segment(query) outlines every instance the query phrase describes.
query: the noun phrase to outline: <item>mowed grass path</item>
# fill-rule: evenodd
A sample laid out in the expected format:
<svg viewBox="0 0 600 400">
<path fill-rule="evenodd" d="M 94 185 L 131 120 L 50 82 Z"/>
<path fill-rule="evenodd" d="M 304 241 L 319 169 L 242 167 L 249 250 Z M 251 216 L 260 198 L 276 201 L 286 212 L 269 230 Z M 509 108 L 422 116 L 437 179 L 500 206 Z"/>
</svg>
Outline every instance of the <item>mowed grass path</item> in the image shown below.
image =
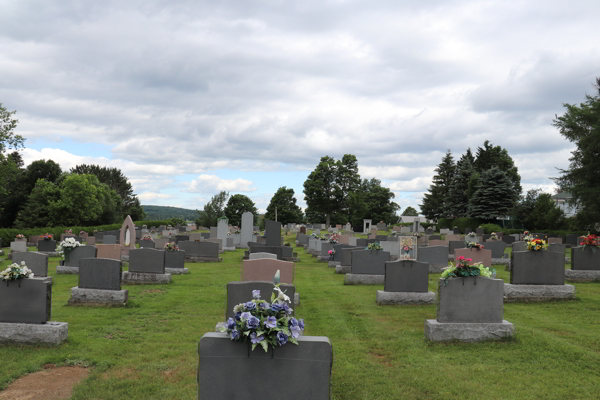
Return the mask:
<svg viewBox="0 0 600 400">
<path fill-rule="evenodd" d="M 576 284 L 577 301 L 505 305 L 505 319 L 515 324 L 517 331 L 516 340 L 503 342 L 468 344 L 431 344 L 424 340 L 424 320 L 435 318 L 435 306 L 377 306 L 374 293 L 383 286 L 343 286 L 343 277 L 298 248 L 301 262 L 297 263 L 296 286 L 302 300 L 295 313 L 306 322 L 306 335 L 329 336 L 334 348 L 333 399 L 585 399 L 600 398 L 600 283 Z M 213 331 L 216 323 L 225 318 L 225 282 L 239 280 L 242 250 L 223 254 L 223 263 L 186 264 L 191 274 L 173 276 L 173 284 L 128 286 L 131 305 L 124 308 L 99 308 L 66 306 L 71 287 L 77 286 L 78 276 L 55 274 L 58 258 L 51 259 L 50 275 L 54 276 L 53 299 L 53 320 L 69 323 L 69 342 L 57 348 L 25 346 L 0 346 L 0 388 L 4 388 L 14 379 L 42 368 L 44 364 L 82 364 L 92 367 L 90 377 L 76 388 L 73 399 L 196 399 L 197 343 L 204 333 Z M 284 391 L 285 382 L 272 382 L 258 371 L 248 371 L 264 381 L 266 390 L 274 385 Z M 430 275 L 430 290 L 436 291 L 438 275 Z M 498 265 L 498 277 L 508 281 L 508 273 Z"/>
</svg>

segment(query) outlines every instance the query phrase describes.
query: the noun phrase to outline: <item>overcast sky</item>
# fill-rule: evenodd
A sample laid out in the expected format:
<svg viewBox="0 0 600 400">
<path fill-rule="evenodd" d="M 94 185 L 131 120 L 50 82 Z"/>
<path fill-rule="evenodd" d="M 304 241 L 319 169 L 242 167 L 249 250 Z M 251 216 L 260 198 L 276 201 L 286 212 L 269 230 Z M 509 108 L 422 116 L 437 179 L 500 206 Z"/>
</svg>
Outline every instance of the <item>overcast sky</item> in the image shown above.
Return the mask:
<svg viewBox="0 0 600 400">
<path fill-rule="evenodd" d="M 237 0 L 101 1 L 0 0 L 0 103 L 10 110 L 17 110 L 18 133 L 27 138 L 23 155 L 27 164 L 38 159 L 54 159 L 65 170 L 82 163 L 118 167 L 128 176 L 142 203 L 200 209 L 219 190 L 248 195 L 264 212 L 273 193 L 281 186 L 293 187 L 300 205 L 304 207 L 303 182 L 323 156 L 357 155 L 362 178 L 376 177 L 393 190 L 400 206 L 416 208 L 447 148 L 458 158 L 470 147 L 474 152 L 486 139 L 507 149 L 519 168 L 524 189 L 541 188 L 552 193 L 556 168 L 566 168 L 572 147 L 551 124 L 556 114 L 564 113 L 563 103 L 579 103 L 595 90 L 592 84 L 600 73 L 600 1 L 592 0 L 452 1 Z"/>
</svg>

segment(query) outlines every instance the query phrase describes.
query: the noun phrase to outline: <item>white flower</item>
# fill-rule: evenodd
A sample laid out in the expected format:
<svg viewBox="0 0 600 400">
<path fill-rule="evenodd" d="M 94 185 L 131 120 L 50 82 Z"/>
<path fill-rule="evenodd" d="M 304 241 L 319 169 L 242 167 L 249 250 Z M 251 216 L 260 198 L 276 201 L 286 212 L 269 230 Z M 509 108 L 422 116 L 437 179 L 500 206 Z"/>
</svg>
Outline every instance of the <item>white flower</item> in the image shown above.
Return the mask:
<svg viewBox="0 0 600 400">
<path fill-rule="evenodd" d="M 278 293 L 277 300 L 290 302 L 290 298 L 282 292 L 279 288 L 280 287 L 275 287 L 274 290 L 276 290 Z"/>
</svg>

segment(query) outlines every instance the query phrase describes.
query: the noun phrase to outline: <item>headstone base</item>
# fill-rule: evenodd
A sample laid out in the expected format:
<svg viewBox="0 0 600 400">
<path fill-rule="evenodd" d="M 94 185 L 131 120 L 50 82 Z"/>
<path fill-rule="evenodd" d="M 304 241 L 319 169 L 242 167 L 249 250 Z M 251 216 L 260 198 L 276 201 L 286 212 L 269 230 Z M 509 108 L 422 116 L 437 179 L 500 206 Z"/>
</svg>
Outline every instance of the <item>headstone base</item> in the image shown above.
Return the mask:
<svg viewBox="0 0 600 400">
<path fill-rule="evenodd" d="M 128 298 L 128 290 L 107 290 L 73 287 L 71 291 L 71 298 L 68 302 L 69 305 L 97 305 L 101 306 L 106 305 L 126 305 Z"/>
<path fill-rule="evenodd" d="M 341 262 L 339 261 L 329 261 L 328 263 L 328 267 L 331 268 L 335 268 L 337 266 L 341 265 Z"/>
<path fill-rule="evenodd" d="M 575 287 L 572 285 L 534 285 L 508 284 L 504 283 L 504 302 L 520 302 L 539 301 L 562 300 L 575 299 Z"/>
<path fill-rule="evenodd" d="M 64 322 L 56 322 L 50 321 L 44 324 L 8 323 L 0 323 L 0 343 L 7 344 L 11 343 L 18 344 L 35 344 L 58 345 L 67 340 L 68 334 L 68 323 Z"/>
<path fill-rule="evenodd" d="M 223 247 L 223 251 L 235 251 L 236 249 L 236 247 Z"/>
<path fill-rule="evenodd" d="M 317 262 L 327 262 L 331 259 L 330 258 L 329 256 L 317 256 Z"/>
<path fill-rule="evenodd" d="M 492 258 L 491 260 L 491 264 L 494 265 L 501 265 L 510 266 L 511 262 L 512 261 L 508 258 Z"/>
<path fill-rule="evenodd" d="M 187 256 L 186 254 L 184 261 L 185 262 L 197 262 L 201 263 L 208 262 L 221 262 L 223 258 L 219 257 L 215 257 L 195 256 Z"/>
<path fill-rule="evenodd" d="M 378 290 L 376 296 L 376 303 L 383 305 L 419 305 L 434 304 L 437 295 L 433 292 L 389 292 Z"/>
<path fill-rule="evenodd" d="M 122 284 L 166 284 L 171 283 L 172 279 L 172 275 L 167 273 L 163 274 L 144 273 L 124 271 L 122 274 Z"/>
<path fill-rule="evenodd" d="M 351 266 L 347 266 L 337 265 L 335 268 L 335 273 L 338 274 L 347 274 L 351 272 Z"/>
<path fill-rule="evenodd" d="M 67 266 L 63 266 L 59 265 L 58 267 L 57 265 L 56 272 L 58 274 L 79 274 L 79 267 Z"/>
<path fill-rule="evenodd" d="M 282 257 L 282 261 L 296 262 L 300 262 L 300 259 L 296 257 Z"/>
<path fill-rule="evenodd" d="M 299 305 L 300 303 L 300 296 L 298 292 L 295 292 L 294 295 L 294 305 Z"/>
<path fill-rule="evenodd" d="M 433 319 L 429 319 L 425 321 L 425 336 L 429 341 L 438 342 L 458 341 L 461 342 L 475 342 L 497 340 L 514 337 L 515 333 L 515 328 L 513 324 L 505 320 L 500 323 L 441 323 Z"/>
<path fill-rule="evenodd" d="M 347 285 L 384 285 L 385 279 L 385 275 L 363 274 L 355 274 L 349 273 L 345 275 L 344 284 Z"/>
<path fill-rule="evenodd" d="M 565 269 L 565 279 L 574 282 L 587 282 L 600 281 L 600 270 L 579 270 Z"/>
<path fill-rule="evenodd" d="M 165 268 L 165 273 L 173 275 L 188 274 L 188 268 Z"/>
</svg>

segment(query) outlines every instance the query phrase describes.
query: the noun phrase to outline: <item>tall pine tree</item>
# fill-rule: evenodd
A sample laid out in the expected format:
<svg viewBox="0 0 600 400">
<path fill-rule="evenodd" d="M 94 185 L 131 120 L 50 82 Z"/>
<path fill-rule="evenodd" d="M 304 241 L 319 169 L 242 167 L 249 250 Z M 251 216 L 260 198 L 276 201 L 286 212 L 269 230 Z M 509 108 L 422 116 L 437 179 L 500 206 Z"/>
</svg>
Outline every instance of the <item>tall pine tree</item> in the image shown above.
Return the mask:
<svg viewBox="0 0 600 400">
<path fill-rule="evenodd" d="M 501 170 L 497 167 L 494 167 L 481 173 L 476 190 L 469 205 L 468 214 L 469 218 L 474 218 L 491 221 L 499 217 L 507 216 L 512 208 L 516 200 L 514 193 L 514 189 L 513 182 L 507 173 Z"/>
<path fill-rule="evenodd" d="M 446 154 L 442 159 L 442 161 L 435 170 L 436 174 L 433 178 L 432 183 L 429 189 L 429 192 L 424 194 L 423 200 L 420 206 L 421 212 L 426 218 L 436 220 L 445 216 L 445 205 L 449 190 L 456 167 L 450 150 L 447 150 Z"/>
<path fill-rule="evenodd" d="M 466 153 L 460 159 L 456 164 L 456 169 L 450 185 L 444 206 L 444 213 L 445 217 L 450 219 L 459 218 L 467 216 L 470 196 L 469 195 L 469 184 L 473 175 L 475 172 L 473 165 L 473 157 L 469 148 Z"/>
</svg>

